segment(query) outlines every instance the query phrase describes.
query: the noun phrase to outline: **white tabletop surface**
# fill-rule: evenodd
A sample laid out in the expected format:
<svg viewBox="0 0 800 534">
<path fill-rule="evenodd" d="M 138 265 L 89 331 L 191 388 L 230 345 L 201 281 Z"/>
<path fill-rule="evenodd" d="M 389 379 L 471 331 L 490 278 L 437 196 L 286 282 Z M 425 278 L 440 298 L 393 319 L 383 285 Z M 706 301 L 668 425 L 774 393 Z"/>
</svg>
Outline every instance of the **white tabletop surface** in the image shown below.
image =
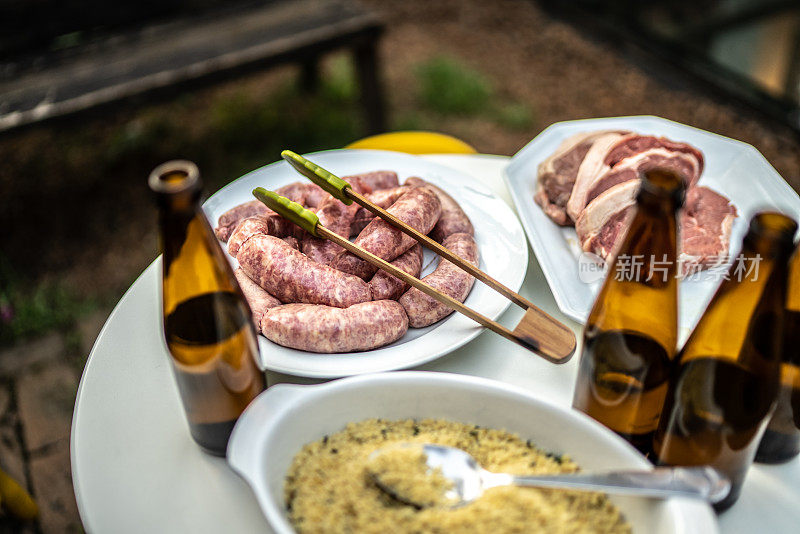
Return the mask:
<svg viewBox="0 0 800 534">
<path fill-rule="evenodd" d="M 97 339 L 82 376 L 73 418 L 71 449 L 73 481 L 80 514 L 87 532 L 155 532 L 230 533 L 269 532 L 268 526 L 248 486 L 229 469 L 224 459 L 204 455 L 191 439 L 160 332 L 158 292 L 160 270 L 158 260 L 148 267 L 116 306 Z M 579 355 L 563 366 L 555 366 L 492 333 L 485 332 L 463 347 L 418 369 L 476 375 L 515 384 L 559 403 L 570 404 Z M 739 502 L 719 518 L 722 533 L 796 532 L 800 523 L 800 458 L 789 463 L 778 466 L 755 465 L 750 471 Z M 497 195 L 512 204 L 501 175 L 508 160 L 501 156 L 424 156 L 467 173 L 485 182 Z M 580 326 L 560 313 L 533 253 L 521 294 L 573 328 L 580 339 Z M 522 311 L 513 306 L 499 320 L 511 328 L 521 319 Z M 305 379 L 272 374 L 269 383 L 279 381 L 307 383 Z"/>
</svg>

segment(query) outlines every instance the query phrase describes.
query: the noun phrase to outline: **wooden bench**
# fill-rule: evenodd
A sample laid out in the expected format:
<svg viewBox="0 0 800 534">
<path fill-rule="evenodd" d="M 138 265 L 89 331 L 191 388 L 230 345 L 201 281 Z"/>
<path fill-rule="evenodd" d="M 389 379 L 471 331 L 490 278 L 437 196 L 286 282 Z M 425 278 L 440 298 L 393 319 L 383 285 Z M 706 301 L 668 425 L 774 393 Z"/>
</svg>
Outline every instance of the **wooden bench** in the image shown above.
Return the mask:
<svg viewBox="0 0 800 534">
<path fill-rule="evenodd" d="M 177 93 L 286 62 L 302 63 L 304 87 L 310 88 L 316 85 L 318 61 L 323 54 L 340 49 L 350 49 L 354 57 L 368 133 L 385 131 L 385 113 L 378 66 L 377 45 L 384 26 L 379 17 L 348 0 L 305 0 L 242 2 L 215 0 L 121 0 L 110 2 L 103 0 L 0 0 L 0 134 L 25 126 L 127 102 L 172 96 Z"/>
</svg>

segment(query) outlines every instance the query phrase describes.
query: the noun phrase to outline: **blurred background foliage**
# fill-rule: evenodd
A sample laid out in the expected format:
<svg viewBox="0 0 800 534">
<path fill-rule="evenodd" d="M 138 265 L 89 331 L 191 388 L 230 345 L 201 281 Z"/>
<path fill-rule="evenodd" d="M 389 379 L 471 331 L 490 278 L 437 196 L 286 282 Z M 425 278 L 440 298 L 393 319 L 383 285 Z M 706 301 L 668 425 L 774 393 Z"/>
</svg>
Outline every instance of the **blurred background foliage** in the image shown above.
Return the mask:
<svg viewBox="0 0 800 534">
<path fill-rule="evenodd" d="M 111 305 L 155 254 L 155 238 L 152 232 L 140 246 L 125 246 L 123 241 L 139 233 L 130 230 L 131 221 L 155 216 L 143 183 L 149 171 L 162 161 L 181 157 L 198 163 L 208 195 L 239 176 L 275 160 L 282 149 L 290 147 L 299 153 L 341 147 L 364 135 L 353 63 L 348 55 L 339 54 L 325 61 L 319 87 L 311 93 L 300 89 L 298 70 L 290 67 L 262 76 L 183 96 L 165 103 L 149 105 L 118 113 L 110 120 L 86 119 L 57 128 L 40 128 L 0 143 L 0 182 L 10 192 L 0 198 L 0 209 L 10 220 L 25 221 L 27 232 L 3 234 L 0 256 L 0 345 L 7 345 L 54 328 L 68 331 L 78 318 L 100 305 Z M 529 105 L 498 96 L 488 76 L 449 55 L 437 55 L 415 63 L 407 89 L 412 93 L 412 105 L 394 117 L 392 130 L 433 129 L 448 118 L 486 121 L 511 130 L 523 130 L 531 126 L 533 113 Z M 80 273 L 108 262 L 101 251 L 119 248 L 132 256 L 127 260 L 111 260 L 100 280 Z M 43 237 L 40 246 L 29 246 L 30 235 Z"/>
</svg>

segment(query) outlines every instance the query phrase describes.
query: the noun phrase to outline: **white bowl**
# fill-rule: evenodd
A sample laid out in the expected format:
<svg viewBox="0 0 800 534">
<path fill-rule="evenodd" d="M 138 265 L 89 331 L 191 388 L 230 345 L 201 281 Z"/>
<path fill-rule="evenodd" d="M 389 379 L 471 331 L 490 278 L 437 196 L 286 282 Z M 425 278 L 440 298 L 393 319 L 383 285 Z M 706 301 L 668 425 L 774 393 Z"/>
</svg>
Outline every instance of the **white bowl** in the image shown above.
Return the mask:
<svg viewBox="0 0 800 534">
<path fill-rule="evenodd" d="M 251 486 L 265 515 L 273 529 L 280 534 L 294 532 L 287 518 L 283 497 L 284 478 L 295 455 L 303 445 L 340 430 L 348 423 L 376 417 L 388 419 L 419 418 L 440 418 L 514 432 L 549 451 L 569 454 L 585 471 L 623 468 L 648 469 L 653 466 L 625 441 L 584 414 L 545 401 L 524 390 L 491 380 L 454 374 L 426 372 L 394 372 L 357 376 L 313 386 L 277 385 L 267 390 L 252 402 L 236 424 L 227 451 L 228 462 Z M 712 534 L 718 531 L 715 516 L 709 506 L 697 500 L 677 498 L 664 500 L 630 497 L 612 497 L 613 501 L 622 511 L 637 533 L 695 533 Z"/>
</svg>

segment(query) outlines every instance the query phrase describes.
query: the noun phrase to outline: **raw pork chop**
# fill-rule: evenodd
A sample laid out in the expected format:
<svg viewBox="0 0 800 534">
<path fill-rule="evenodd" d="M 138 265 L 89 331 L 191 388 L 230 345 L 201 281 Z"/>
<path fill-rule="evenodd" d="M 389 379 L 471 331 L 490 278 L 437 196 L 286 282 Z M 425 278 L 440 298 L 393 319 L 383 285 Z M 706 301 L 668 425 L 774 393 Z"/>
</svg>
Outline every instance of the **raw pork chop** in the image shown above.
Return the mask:
<svg viewBox="0 0 800 534">
<path fill-rule="evenodd" d="M 700 174 L 700 164 L 696 157 L 691 154 L 666 150 L 662 148 L 650 149 L 627 158 L 608 170 L 604 175 L 596 179 L 587 190 L 586 199 L 587 204 L 605 191 L 618 184 L 631 180 L 639 180 L 642 173 L 657 168 L 662 168 L 674 171 L 685 178 L 687 188 L 698 181 Z"/>
<path fill-rule="evenodd" d="M 607 176 L 616 166 L 624 164 L 626 159 L 654 149 L 661 149 L 661 154 L 672 153 L 683 155 L 672 160 L 678 164 L 674 170 L 681 172 L 688 164 L 698 170 L 687 176 L 690 187 L 698 180 L 703 168 L 703 157 L 700 151 L 688 144 L 672 141 L 663 137 L 645 136 L 633 133 L 624 135 L 616 134 L 607 134 L 596 140 L 580 165 L 573 190 L 567 203 L 567 213 L 575 222 L 590 201 L 589 194 L 597 181 Z M 611 180 L 617 183 L 621 180 Z"/>
<path fill-rule="evenodd" d="M 727 198 L 706 187 L 693 187 L 687 191 L 685 202 L 679 225 L 681 242 L 680 253 L 681 272 L 685 275 L 720 264 L 727 260 L 732 225 L 737 215 L 736 209 Z"/>
<path fill-rule="evenodd" d="M 573 223 L 566 213 L 566 205 L 571 193 L 581 163 L 593 144 L 595 140 L 613 131 L 597 131 L 593 132 L 584 132 L 571 136 L 561 143 L 554 153 L 540 164 L 538 168 L 538 178 L 534 200 L 553 221 L 560 225 L 569 225 Z"/>
<path fill-rule="evenodd" d="M 736 216 L 736 209 L 725 197 L 706 187 L 694 186 L 687 191 L 684 206 L 679 219 L 679 252 L 680 272 L 685 275 L 725 262 L 728 250 L 732 225 Z M 576 231 L 583 250 L 596 254 L 604 259 L 609 259 L 615 254 L 632 220 L 640 180 L 630 180 L 608 189 L 592 201 L 583 211 L 576 224 Z"/>
<path fill-rule="evenodd" d="M 631 180 L 614 186 L 599 195 L 582 211 L 575 224 L 576 232 L 583 250 L 596 254 L 604 259 L 611 257 L 620 245 L 625 233 L 630 225 L 639 188 L 640 180 Z"/>
</svg>

